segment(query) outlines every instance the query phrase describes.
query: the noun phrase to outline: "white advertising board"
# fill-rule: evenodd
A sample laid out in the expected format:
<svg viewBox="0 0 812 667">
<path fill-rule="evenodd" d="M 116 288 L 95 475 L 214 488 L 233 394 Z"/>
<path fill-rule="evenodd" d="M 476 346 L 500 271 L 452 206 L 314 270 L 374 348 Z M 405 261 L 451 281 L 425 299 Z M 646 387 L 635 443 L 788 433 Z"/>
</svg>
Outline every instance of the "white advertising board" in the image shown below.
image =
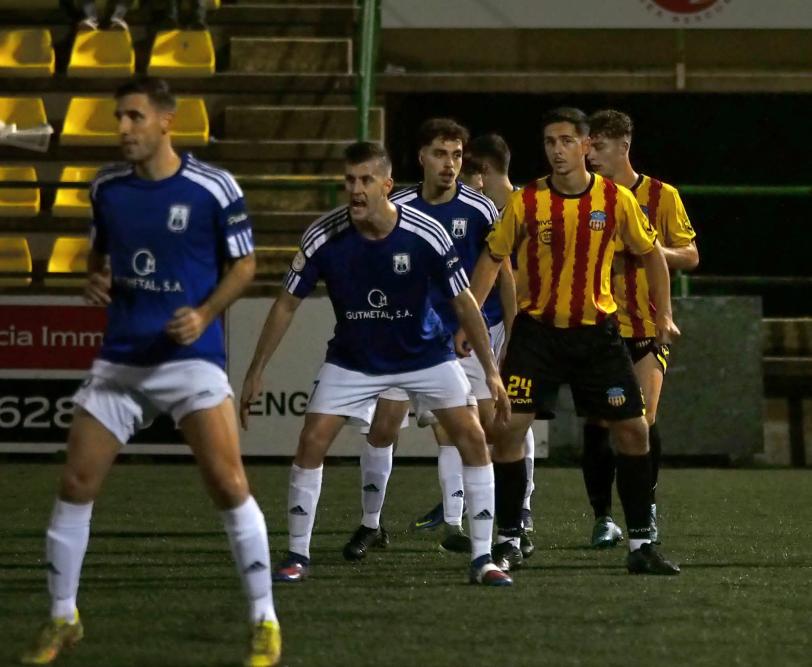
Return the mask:
<svg viewBox="0 0 812 667">
<path fill-rule="evenodd" d="M 694 29 L 812 29 L 812 2 L 807 0 L 529 0 L 382 0 L 382 28 L 525 28 L 574 29 L 582 28 L 647 29 L 689 28 Z"/>
</svg>

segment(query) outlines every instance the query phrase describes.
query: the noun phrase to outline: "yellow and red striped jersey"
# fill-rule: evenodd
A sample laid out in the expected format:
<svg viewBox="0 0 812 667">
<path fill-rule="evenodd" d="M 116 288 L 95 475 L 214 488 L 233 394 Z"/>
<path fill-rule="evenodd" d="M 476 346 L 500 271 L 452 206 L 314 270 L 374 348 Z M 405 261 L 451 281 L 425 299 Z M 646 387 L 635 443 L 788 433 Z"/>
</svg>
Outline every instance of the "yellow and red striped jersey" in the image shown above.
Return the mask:
<svg viewBox="0 0 812 667">
<path fill-rule="evenodd" d="M 618 306 L 617 315 L 622 337 L 654 337 L 656 333 L 654 320 L 656 311 L 653 304 L 645 271 L 637 258 L 626 250 L 619 241 L 612 268 L 612 286 L 615 300 Z M 690 244 L 696 236 L 678 192 L 676 188 L 651 177 L 641 174 L 632 189 L 635 198 L 655 229 L 661 245 L 668 247 L 682 247 Z"/>
<path fill-rule="evenodd" d="M 596 174 L 592 174 L 589 186 L 582 194 L 566 195 L 555 191 L 549 177 L 540 179 L 513 194 L 487 239 L 491 255 L 503 259 L 515 250 L 518 262 L 517 291 L 519 310 L 561 329 L 598 324 L 617 309 L 611 293 L 611 266 L 618 238 L 624 246 L 642 255 L 654 250 L 655 233 L 630 191 Z"/>
</svg>

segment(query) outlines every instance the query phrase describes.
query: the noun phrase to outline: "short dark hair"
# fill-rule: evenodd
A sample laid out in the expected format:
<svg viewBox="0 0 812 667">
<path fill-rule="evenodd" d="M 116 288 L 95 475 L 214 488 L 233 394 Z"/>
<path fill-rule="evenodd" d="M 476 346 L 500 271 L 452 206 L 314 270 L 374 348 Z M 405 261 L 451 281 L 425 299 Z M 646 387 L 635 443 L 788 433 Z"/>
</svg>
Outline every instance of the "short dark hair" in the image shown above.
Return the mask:
<svg viewBox="0 0 812 667">
<path fill-rule="evenodd" d="M 495 134 L 488 134 L 479 136 L 471 140 L 466 149 L 472 158 L 477 159 L 480 163 L 486 160 L 490 162 L 500 174 L 507 174 L 509 167 L 511 157 L 511 153 L 507 144 L 502 136 Z"/>
<path fill-rule="evenodd" d="M 420 149 L 429 145 L 437 138 L 453 141 L 459 140 L 464 146 L 468 143 L 470 136 L 469 130 L 451 118 L 430 118 L 422 123 L 418 130 L 418 140 Z"/>
<path fill-rule="evenodd" d="M 483 165 L 480 159 L 469 152 L 464 153 L 461 169 L 461 173 L 468 175 L 481 174 L 483 171 Z"/>
<path fill-rule="evenodd" d="M 391 170 L 391 159 L 385 147 L 379 143 L 367 141 L 358 141 L 346 147 L 344 154 L 345 162 L 350 165 L 358 165 L 373 160 L 379 160 L 387 171 Z"/>
<path fill-rule="evenodd" d="M 633 133 L 633 122 L 629 115 L 617 110 L 611 109 L 596 111 L 589 117 L 590 133 L 593 136 L 602 135 L 608 138 L 615 139 L 627 137 L 631 137 Z"/>
<path fill-rule="evenodd" d="M 164 79 L 153 77 L 138 77 L 126 82 L 118 87 L 114 96 L 117 101 L 126 96 L 137 94 L 143 94 L 147 96 L 151 103 L 157 108 L 163 111 L 175 111 L 177 106 L 176 99 L 169 86 L 168 82 Z"/>
<path fill-rule="evenodd" d="M 577 134 L 583 137 L 588 135 L 590 130 L 587 116 L 582 110 L 572 107 L 560 107 L 546 112 L 542 118 L 541 129 L 542 135 L 547 126 L 555 123 L 564 122 L 568 122 L 574 125 Z"/>
</svg>

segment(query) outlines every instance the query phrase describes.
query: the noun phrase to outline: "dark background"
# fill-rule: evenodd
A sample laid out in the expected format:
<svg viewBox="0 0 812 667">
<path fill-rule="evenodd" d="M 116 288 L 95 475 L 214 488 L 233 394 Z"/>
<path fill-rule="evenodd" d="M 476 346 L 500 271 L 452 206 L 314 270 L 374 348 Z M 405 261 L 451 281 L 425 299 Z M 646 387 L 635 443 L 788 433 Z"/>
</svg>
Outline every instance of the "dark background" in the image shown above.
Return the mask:
<svg viewBox="0 0 812 667">
<path fill-rule="evenodd" d="M 420 179 L 415 132 L 421 121 L 432 116 L 450 116 L 467 125 L 473 136 L 494 131 L 505 137 L 513 154 L 510 177 L 518 186 L 548 172 L 540 141 L 539 119 L 546 110 L 561 105 L 577 106 L 587 113 L 603 108 L 615 108 L 630 114 L 636 125 L 631 154 L 633 168 L 675 185 L 812 185 L 812 163 L 809 159 L 810 142 L 806 120 L 812 117 L 812 95 L 712 95 L 592 94 L 564 95 L 413 94 L 387 96 L 386 142 L 394 157 L 396 180 L 414 182 Z M 812 197 L 774 197 L 682 195 L 697 234 L 701 260 L 696 275 L 747 276 L 812 276 L 808 231 Z M 812 315 L 812 305 L 807 286 L 716 286 L 693 284 L 691 293 L 726 293 L 762 294 L 766 316 L 791 316 Z"/>
</svg>

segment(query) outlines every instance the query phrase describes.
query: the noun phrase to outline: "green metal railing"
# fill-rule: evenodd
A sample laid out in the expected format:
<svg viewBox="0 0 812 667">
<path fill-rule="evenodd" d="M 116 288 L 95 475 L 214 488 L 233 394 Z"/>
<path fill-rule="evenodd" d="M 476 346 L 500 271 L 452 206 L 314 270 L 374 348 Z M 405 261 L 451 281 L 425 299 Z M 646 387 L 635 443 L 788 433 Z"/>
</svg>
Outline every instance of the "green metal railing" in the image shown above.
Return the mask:
<svg viewBox="0 0 812 667">
<path fill-rule="evenodd" d="M 361 21 L 359 27 L 359 39 L 360 49 L 357 61 L 358 82 L 357 99 L 357 111 L 358 115 L 357 132 L 358 140 L 363 141 L 369 139 L 369 123 L 370 109 L 374 99 L 375 81 L 375 66 L 378 36 L 380 22 L 381 0 L 361 0 Z"/>
</svg>

